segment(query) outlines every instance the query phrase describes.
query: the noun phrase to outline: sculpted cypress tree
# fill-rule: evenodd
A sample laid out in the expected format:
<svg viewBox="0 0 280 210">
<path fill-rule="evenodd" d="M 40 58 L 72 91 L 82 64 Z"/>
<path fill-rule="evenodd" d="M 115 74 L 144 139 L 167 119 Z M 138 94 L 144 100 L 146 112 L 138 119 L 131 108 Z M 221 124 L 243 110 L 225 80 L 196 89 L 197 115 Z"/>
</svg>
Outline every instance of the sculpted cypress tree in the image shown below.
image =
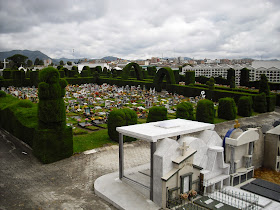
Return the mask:
<svg viewBox="0 0 280 210">
<path fill-rule="evenodd" d="M 40 81 L 38 91 L 39 100 L 38 109 L 38 128 L 34 134 L 33 145 L 33 151 L 34 155 L 40 159 L 44 163 L 49 163 L 71 156 L 73 152 L 73 144 L 72 127 L 66 127 L 66 116 L 64 100 L 63 98 L 65 94 L 65 88 L 67 84 L 66 80 L 59 78 L 59 74 L 58 70 L 52 67 L 48 67 L 40 71 L 39 77 Z"/>
<path fill-rule="evenodd" d="M 268 96 L 270 94 L 270 90 L 267 77 L 263 74 L 262 73 L 261 78 L 259 84 L 259 91 L 260 95 L 262 93 L 264 93 Z"/>
</svg>

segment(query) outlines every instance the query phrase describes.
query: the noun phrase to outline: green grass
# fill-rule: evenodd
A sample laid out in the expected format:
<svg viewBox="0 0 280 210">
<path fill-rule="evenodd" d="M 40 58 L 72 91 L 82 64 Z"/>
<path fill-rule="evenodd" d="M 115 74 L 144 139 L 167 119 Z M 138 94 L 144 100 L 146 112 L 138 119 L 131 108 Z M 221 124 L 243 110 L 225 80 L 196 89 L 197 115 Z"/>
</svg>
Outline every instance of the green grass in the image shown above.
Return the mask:
<svg viewBox="0 0 280 210">
<path fill-rule="evenodd" d="M 95 126 L 87 126 L 86 129 L 89 129 L 93 131 L 98 130 L 99 130 L 99 128 Z"/>
<path fill-rule="evenodd" d="M 89 134 L 85 135 L 74 136 L 73 139 L 73 149 L 74 153 L 77 153 L 92 149 L 96 148 L 101 147 L 106 144 L 117 144 L 117 143 L 110 140 L 107 129 L 103 129 L 105 130 L 101 130 L 93 132 Z"/>
<path fill-rule="evenodd" d="M 75 127 L 77 128 L 73 129 L 73 135 L 84 135 L 90 133 L 88 131 L 80 128 Z"/>
</svg>

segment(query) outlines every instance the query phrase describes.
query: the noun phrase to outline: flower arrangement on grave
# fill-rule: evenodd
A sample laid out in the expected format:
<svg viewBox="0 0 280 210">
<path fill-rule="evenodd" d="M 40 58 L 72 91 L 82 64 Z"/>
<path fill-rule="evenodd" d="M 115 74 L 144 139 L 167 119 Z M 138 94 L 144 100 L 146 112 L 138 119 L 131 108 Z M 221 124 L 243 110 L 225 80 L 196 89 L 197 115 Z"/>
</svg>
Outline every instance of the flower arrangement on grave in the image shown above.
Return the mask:
<svg viewBox="0 0 280 210">
<path fill-rule="evenodd" d="M 189 200 L 191 200 L 197 196 L 197 192 L 196 191 L 192 189 L 193 190 L 190 190 L 188 194 Z"/>
<path fill-rule="evenodd" d="M 180 193 L 180 198 L 184 200 L 187 200 L 189 196 L 189 194 L 187 193 L 182 193 L 181 195 Z"/>
</svg>

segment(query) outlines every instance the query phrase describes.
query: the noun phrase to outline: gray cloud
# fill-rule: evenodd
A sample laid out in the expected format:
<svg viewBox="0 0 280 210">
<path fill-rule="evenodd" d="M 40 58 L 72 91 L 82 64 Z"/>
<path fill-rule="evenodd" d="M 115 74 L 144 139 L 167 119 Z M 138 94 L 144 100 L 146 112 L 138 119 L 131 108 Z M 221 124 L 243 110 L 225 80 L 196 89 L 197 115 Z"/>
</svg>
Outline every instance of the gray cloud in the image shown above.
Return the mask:
<svg viewBox="0 0 280 210">
<path fill-rule="evenodd" d="M 253 1 L 247 0 L 228 1 L 216 0 L 211 1 L 193 0 L 164 1 L 136 0 L 127 1 L 123 0 L 102 0 L 90 1 L 66 0 L 62 1 L 50 0 L 46 1 L 28 0 L 18 0 L 8 1 L 0 0 L 0 51 L 18 49 L 40 50 L 54 58 L 67 57 L 71 58 L 73 48 L 77 57 L 83 57 L 96 58 L 111 55 L 126 58 L 147 58 L 153 56 L 189 56 L 197 58 L 218 58 L 227 57 L 231 58 L 246 57 L 258 58 L 263 57 L 280 59 L 280 35 L 279 31 L 280 25 L 280 3 L 276 0 L 257 0 Z"/>
</svg>

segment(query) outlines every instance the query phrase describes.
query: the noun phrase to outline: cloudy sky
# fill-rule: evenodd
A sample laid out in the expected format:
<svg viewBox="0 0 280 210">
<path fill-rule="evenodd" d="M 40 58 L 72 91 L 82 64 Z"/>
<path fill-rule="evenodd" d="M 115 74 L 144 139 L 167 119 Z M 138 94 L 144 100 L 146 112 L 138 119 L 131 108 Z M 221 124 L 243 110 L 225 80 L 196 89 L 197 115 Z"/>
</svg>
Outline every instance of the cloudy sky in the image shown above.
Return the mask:
<svg viewBox="0 0 280 210">
<path fill-rule="evenodd" d="M 280 0 L 161 0 L 10 0 L 0 0 L 0 51 L 5 51 L 17 49 L 39 50 L 52 58 L 59 58 L 64 57 L 73 58 L 73 48 L 75 58 L 101 58 L 107 55 L 130 59 L 144 59 L 152 57 L 166 57 L 183 56 L 195 58 L 240 58 L 249 57 L 257 59 L 280 59 Z"/>
</svg>

